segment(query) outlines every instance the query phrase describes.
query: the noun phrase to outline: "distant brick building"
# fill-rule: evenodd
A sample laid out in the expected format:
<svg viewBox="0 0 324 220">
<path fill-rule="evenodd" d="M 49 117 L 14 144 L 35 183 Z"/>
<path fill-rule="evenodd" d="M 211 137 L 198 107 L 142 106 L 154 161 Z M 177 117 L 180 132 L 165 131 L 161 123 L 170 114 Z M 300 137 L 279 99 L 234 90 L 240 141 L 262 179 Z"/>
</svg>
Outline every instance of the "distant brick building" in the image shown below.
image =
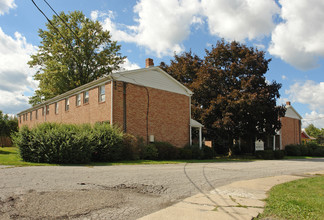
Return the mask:
<svg viewBox="0 0 324 220">
<path fill-rule="evenodd" d="M 290 102 L 288 101 L 285 106 L 286 110 L 285 116 L 280 118 L 281 124 L 281 129 L 275 133 L 277 134 L 269 136 L 260 142 L 260 140 L 256 140 L 256 150 L 271 149 L 276 150 L 284 150 L 286 145 L 294 144 L 296 145 L 301 144 L 301 120 L 302 118 L 294 108 L 292 107 Z M 258 149 L 257 142 L 259 142 L 260 148 Z"/>
<path fill-rule="evenodd" d="M 142 137 L 146 140 L 155 141 L 165 141 L 179 147 L 183 147 L 187 144 L 191 143 L 191 129 L 192 125 L 195 121 L 191 119 L 191 98 L 192 92 L 180 83 L 158 67 L 154 67 L 153 59 L 146 59 L 146 68 L 115 73 L 86 84 L 55 97 L 31 108 L 24 110 L 18 114 L 19 123 L 19 127 L 26 125 L 31 127 L 44 122 L 71 123 L 80 124 L 85 123 L 108 122 L 119 127 L 125 132 Z"/>
<path fill-rule="evenodd" d="M 281 141 L 281 144 L 280 149 L 284 149 L 286 145 L 293 144 L 301 144 L 301 120 L 302 118 L 294 108 L 292 107 L 290 101 L 286 102 L 286 111 L 285 116 L 280 119 L 282 124 L 281 129 L 278 133 L 279 133 Z"/>
</svg>

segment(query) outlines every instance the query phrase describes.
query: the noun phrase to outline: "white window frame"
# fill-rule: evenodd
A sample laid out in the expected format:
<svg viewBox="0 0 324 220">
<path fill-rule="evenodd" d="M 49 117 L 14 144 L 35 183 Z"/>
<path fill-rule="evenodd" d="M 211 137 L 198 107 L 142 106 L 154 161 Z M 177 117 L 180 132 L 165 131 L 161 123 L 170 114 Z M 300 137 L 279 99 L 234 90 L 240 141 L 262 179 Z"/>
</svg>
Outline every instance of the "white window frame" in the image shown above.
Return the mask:
<svg viewBox="0 0 324 220">
<path fill-rule="evenodd" d="M 89 90 L 88 90 L 84 92 L 83 95 L 83 103 L 85 104 L 89 103 Z"/>
<path fill-rule="evenodd" d="M 80 106 L 81 104 L 81 94 L 80 93 L 76 95 L 76 106 Z"/>
<path fill-rule="evenodd" d="M 66 98 L 65 101 L 65 111 L 68 111 L 69 109 L 69 104 L 70 106 L 69 102 L 69 98 Z"/>
<path fill-rule="evenodd" d="M 105 100 L 105 85 L 101 85 L 103 86 L 99 86 L 99 102 L 104 102 Z"/>
<path fill-rule="evenodd" d="M 58 114 L 59 112 L 59 103 L 57 101 L 55 104 L 55 114 Z"/>
</svg>

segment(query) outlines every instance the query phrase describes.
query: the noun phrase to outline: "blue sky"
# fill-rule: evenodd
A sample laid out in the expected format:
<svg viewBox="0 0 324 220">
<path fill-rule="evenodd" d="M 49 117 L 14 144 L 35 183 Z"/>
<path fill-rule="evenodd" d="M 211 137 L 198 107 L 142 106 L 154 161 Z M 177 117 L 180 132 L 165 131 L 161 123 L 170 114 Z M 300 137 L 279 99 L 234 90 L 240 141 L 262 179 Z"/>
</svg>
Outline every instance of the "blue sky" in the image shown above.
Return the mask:
<svg viewBox="0 0 324 220">
<path fill-rule="evenodd" d="M 204 50 L 209 48 L 223 38 L 228 41 L 235 40 L 266 52 L 266 57 L 272 59 L 266 76 L 269 81 L 276 81 L 282 84 L 281 95 L 278 105 L 290 100 L 297 111 L 302 115 L 304 127 L 311 123 L 324 129 L 324 2 L 320 0 L 231 0 L 140 0 L 136 1 L 126 0 L 47 0 L 57 12 L 80 10 L 89 18 L 100 21 L 105 29 L 110 31 L 113 39 L 123 46 L 121 51 L 127 58 L 124 69 L 134 69 L 144 67 L 146 58 L 153 58 L 156 66 L 162 61 L 169 63 L 175 52 L 179 53 L 190 50 L 203 58 L 205 54 Z M 0 110 L 6 113 L 15 114 L 28 107 L 28 96 L 32 95 L 37 86 L 37 82 L 32 77 L 36 70 L 28 67 L 27 63 L 31 54 L 35 53 L 39 45 L 38 28 L 45 28 L 46 20 L 35 7 L 30 0 L 0 0 Z M 45 4 L 43 0 L 34 0 L 49 18 L 54 14 Z"/>
</svg>

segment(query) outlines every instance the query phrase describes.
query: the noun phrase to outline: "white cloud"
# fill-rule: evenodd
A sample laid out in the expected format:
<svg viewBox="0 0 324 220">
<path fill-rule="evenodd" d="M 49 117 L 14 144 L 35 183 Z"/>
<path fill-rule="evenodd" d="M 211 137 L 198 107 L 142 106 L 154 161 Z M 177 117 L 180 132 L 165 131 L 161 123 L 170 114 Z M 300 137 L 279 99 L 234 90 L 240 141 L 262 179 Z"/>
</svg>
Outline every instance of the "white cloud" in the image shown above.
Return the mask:
<svg viewBox="0 0 324 220">
<path fill-rule="evenodd" d="M 16 6 L 14 2 L 14 0 L 0 0 L 0 15 L 4 15 L 4 14 L 9 12 L 9 10 L 16 7 Z"/>
<path fill-rule="evenodd" d="M 287 77 L 286 75 L 282 75 L 281 79 L 282 78 L 284 81 L 285 79 L 286 81 Z"/>
<path fill-rule="evenodd" d="M 37 86 L 37 82 L 31 79 L 35 72 L 35 70 L 29 68 L 27 63 L 30 59 L 30 55 L 35 52 L 37 48 L 32 45 L 27 43 L 26 40 L 20 33 L 16 32 L 14 38 L 5 34 L 0 27 L 0 30 L 0 97 L 2 97 L 0 100 L 0 108 L 3 112 L 13 114 L 18 112 L 29 106 L 28 103 L 27 97 L 23 96 L 23 94 L 28 93 L 32 93 Z"/>
<path fill-rule="evenodd" d="M 127 57 L 125 60 L 125 61 L 121 66 L 122 69 L 125 70 L 129 70 L 140 69 L 140 66 L 138 64 L 130 62 Z"/>
<path fill-rule="evenodd" d="M 157 0 L 141 0 L 134 6 L 134 12 L 137 16 L 136 21 L 137 25 L 133 26 L 128 26 L 114 23 L 114 16 L 110 14 L 100 14 L 99 12 L 93 13 L 93 18 L 101 18 L 105 17 L 102 23 L 105 29 L 109 30 L 114 40 L 129 42 L 133 42 L 140 46 L 142 46 L 146 49 L 147 53 L 154 53 L 156 56 L 161 57 L 167 55 L 173 55 L 174 51 L 178 53 L 184 50 L 184 46 L 180 43 L 190 35 L 190 25 L 198 25 L 203 23 L 202 19 L 196 14 L 199 12 L 200 6 L 199 0 L 167 0 L 163 1 Z"/>
<path fill-rule="evenodd" d="M 284 21 L 276 27 L 272 34 L 272 41 L 269 50 L 270 53 L 279 57 L 290 64 L 300 69 L 307 70 L 316 67 L 318 58 L 324 56 L 324 4 L 323 0 L 300 0 L 296 1 L 280 0 L 280 4 L 282 5 L 281 16 Z"/>
<path fill-rule="evenodd" d="M 313 111 L 310 113 L 306 113 L 302 121 L 302 127 L 304 128 L 311 124 L 318 128 L 324 128 L 324 114 L 316 112 L 317 111 Z"/>
<path fill-rule="evenodd" d="M 307 80 L 306 82 L 300 83 L 296 83 L 290 86 L 289 90 L 286 90 L 286 94 L 289 94 L 289 99 L 290 97 L 291 101 L 309 105 L 309 107 L 312 111 L 323 112 L 324 114 L 324 82 L 322 82 L 318 83 L 311 80 Z"/>
<path fill-rule="evenodd" d="M 251 40 L 264 35 L 269 35 L 275 26 L 273 17 L 280 12 L 279 6 L 272 0 L 230 0 L 232 1 L 224 0 L 202 0 L 202 5 L 204 13 L 207 17 L 209 29 L 211 34 L 219 36 L 228 40 L 233 40 L 242 41 L 247 38 Z"/>
</svg>

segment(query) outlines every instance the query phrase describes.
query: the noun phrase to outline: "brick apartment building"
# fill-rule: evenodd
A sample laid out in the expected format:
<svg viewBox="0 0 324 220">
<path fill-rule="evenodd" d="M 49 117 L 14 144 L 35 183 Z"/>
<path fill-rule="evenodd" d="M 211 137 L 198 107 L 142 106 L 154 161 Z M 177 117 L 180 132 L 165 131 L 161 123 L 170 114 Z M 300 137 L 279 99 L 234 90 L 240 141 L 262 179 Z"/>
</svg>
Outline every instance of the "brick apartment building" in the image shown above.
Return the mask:
<svg viewBox="0 0 324 220">
<path fill-rule="evenodd" d="M 273 136 L 269 136 L 266 141 L 265 139 L 264 148 L 267 149 L 280 150 L 284 150 L 286 145 L 295 144 L 301 144 L 301 120 L 302 118 L 294 108 L 292 107 L 291 102 L 287 101 L 285 106 L 286 110 L 285 116 L 280 118 L 281 124 L 281 129 Z"/>
<path fill-rule="evenodd" d="M 301 121 L 302 117 L 299 114 L 292 106 L 290 101 L 287 101 L 285 106 L 286 110 L 285 116 L 280 118 L 281 124 L 281 129 L 275 133 L 277 134 L 275 135 L 271 135 L 262 140 L 256 140 L 255 143 L 255 150 L 284 150 L 286 146 L 291 144 L 298 145 L 302 143 L 301 140 Z"/>
<path fill-rule="evenodd" d="M 301 120 L 302 118 L 294 108 L 292 106 L 290 101 L 286 102 L 286 111 L 285 116 L 280 119 L 282 124 L 281 130 L 278 132 L 280 136 L 281 141 L 280 145 L 280 149 L 284 149 L 286 145 L 293 144 L 301 144 Z"/>
<path fill-rule="evenodd" d="M 72 123 L 77 124 L 88 123 L 93 124 L 97 122 L 108 122 L 113 125 L 118 126 L 125 132 L 142 137 L 146 140 L 155 141 L 163 141 L 168 142 L 178 147 L 182 147 L 191 142 L 191 127 L 197 127 L 201 130 L 202 125 L 191 119 L 191 98 L 192 92 L 168 74 L 158 67 L 154 67 L 153 60 L 148 58 L 146 61 L 146 68 L 128 71 L 118 72 L 83 85 L 23 111 L 18 114 L 19 127 L 25 125 L 32 127 L 43 122 Z"/>
</svg>

